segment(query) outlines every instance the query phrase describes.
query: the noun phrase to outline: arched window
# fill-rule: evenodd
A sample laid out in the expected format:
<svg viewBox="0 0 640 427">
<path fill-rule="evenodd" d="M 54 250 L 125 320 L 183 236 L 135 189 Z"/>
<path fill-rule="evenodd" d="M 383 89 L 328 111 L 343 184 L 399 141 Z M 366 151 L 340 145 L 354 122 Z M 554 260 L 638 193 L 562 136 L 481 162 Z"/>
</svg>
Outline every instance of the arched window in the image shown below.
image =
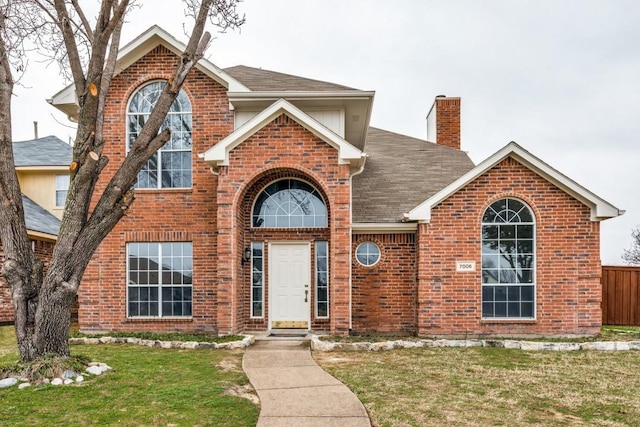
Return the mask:
<svg viewBox="0 0 640 427">
<path fill-rule="evenodd" d="M 136 188 L 189 188 L 192 184 L 191 152 L 192 148 L 192 126 L 191 103 L 182 89 L 169 110 L 161 129 L 171 128 L 171 139 L 153 155 L 139 173 Z M 138 89 L 131 97 L 127 111 L 127 149 L 131 148 L 149 117 L 166 83 L 162 81 L 156 81 L 147 84 Z"/>
<path fill-rule="evenodd" d="M 535 318 L 535 224 L 531 209 L 522 201 L 511 198 L 505 198 L 492 203 L 485 212 L 482 219 L 482 318 Z"/>
<path fill-rule="evenodd" d="M 267 186 L 258 196 L 253 207 L 252 222 L 253 227 L 292 228 L 327 227 L 327 210 L 324 202 L 318 191 L 306 182 L 294 179 L 282 179 L 274 182 Z"/>
</svg>

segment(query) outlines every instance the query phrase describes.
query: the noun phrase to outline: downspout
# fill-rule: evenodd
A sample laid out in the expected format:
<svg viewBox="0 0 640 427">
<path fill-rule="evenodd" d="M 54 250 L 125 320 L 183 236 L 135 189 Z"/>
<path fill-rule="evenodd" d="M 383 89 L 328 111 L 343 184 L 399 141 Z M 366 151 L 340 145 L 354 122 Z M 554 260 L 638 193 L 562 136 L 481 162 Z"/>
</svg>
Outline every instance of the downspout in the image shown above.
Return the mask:
<svg viewBox="0 0 640 427">
<path fill-rule="evenodd" d="M 353 177 L 361 174 L 364 170 L 367 157 L 368 157 L 366 153 L 362 153 L 362 163 L 358 169 L 350 175 L 350 184 L 349 188 L 350 192 L 349 214 L 350 216 L 349 239 L 349 244 L 352 244 L 352 226 L 353 220 L 352 207 L 353 181 Z M 352 329 L 352 264 L 353 263 L 349 262 L 349 333 Z M 349 252 L 351 258 L 351 248 Z"/>
</svg>

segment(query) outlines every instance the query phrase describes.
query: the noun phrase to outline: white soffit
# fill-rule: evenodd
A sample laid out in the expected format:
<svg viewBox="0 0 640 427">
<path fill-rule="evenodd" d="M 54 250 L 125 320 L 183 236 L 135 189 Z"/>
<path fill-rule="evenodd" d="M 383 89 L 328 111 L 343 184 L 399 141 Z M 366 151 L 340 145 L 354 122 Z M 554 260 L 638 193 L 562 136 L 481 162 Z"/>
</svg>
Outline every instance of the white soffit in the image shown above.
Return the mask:
<svg viewBox="0 0 640 427">
<path fill-rule="evenodd" d="M 286 100 L 280 99 L 264 110 L 205 152 L 198 155 L 213 167 L 229 165 L 229 152 L 276 118 L 284 113 L 316 136 L 338 150 L 340 164 L 350 164 L 354 167 L 360 167 L 367 155 L 352 145 L 304 112 Z"/>
<path fill-rule="evenodd" d="M 624 211 L 619 209 L 593 193 L 550 166 L 514 142 L 511 142 L 504 147 L 459 178 L 404 215 L 404 221 L 430 222 L 431 216 L 431 209 L 480 176 L 508 157 L 511 157 L 529 169 L 587 206 L 591 208 L 591 221 L 599 221 L 623 215 Z"/>
</svg>

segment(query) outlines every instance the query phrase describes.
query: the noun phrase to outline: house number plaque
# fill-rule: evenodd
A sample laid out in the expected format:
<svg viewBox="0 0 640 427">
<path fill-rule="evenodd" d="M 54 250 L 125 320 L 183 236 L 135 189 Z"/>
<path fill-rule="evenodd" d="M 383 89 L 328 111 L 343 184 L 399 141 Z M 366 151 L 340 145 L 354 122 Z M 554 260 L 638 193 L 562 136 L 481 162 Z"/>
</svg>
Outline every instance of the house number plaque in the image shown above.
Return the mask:
<svg viewBox="0 0 640 427">
<path fill-rule="evenodd" d="M 476 271 L 476 265 L 475 261 L 457 261 L 456 264 L 456 271 L 459 272 L 471 272 Z"/>
</svg>

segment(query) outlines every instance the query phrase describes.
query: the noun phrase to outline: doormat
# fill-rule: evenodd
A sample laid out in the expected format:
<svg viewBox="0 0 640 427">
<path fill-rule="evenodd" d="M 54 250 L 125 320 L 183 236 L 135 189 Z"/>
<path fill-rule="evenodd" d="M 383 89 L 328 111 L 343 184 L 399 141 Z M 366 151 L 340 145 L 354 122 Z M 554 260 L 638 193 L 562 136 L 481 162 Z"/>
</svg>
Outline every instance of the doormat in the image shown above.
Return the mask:
<svg viewBox="0 0 640 427">
<path fill-rule="evenodd" d="M 302 338 L 307 336 L 307 334 L 305 333 L 271 333 L 267 336 L 272 337 L 284 337 L 282 338 L 291 337 L 300 337 Z"/>
</svg>

